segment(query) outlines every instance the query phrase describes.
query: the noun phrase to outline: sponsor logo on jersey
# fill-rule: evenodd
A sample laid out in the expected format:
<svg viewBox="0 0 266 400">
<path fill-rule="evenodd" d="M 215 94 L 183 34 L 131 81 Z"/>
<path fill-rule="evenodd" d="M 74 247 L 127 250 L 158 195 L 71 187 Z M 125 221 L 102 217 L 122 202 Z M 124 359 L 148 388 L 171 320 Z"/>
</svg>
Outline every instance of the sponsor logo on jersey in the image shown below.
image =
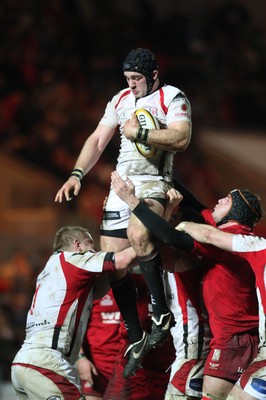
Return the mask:
<svg viewBox="0 0 266 400">
<path fill-rule="evenodd" d="M 149 107 L 148 109 L 151 115 L 155 117 L 159 116 L 158 115 L 158 109 L 155 107 Z"/>
<path fill-rule="evenodd" d="M 257 378 L 253 378 L 251 382 L 251 387 L 258 392 L 265 395 L 266 393 L 266 385 L 265 380 L 264 380 Z"/>
<path fill-rule="evenodd" d="M 220 364 L 211 363 L 210 361 L 209 366 L 211 369 L 217 369 L 218 368 Z"/>
<path fill-rule="evenodd" d="M 194 390 L 200 392 L 202 391 L 203 379 L 204 378 L 197 378 L 195 379 L 191 379 L 189 383 L 189 387 Z"/>
<path fill-rule="evenodd" d="M 101 299 L 100 304 L 102 306 L 111 306 L 115 303 L 114 302 L 112 298 L 108 293 L 107 295 L 106 295 Z"/>
<path fill-rule="evenodd" d="M 219 349 L 214 349 L 213 355 L 212 357 L 212 361 L 218 361 L 220 358 L 221 354 L 221 350 Z"/>
<path fill-rule="evenodd" d="M 119 311 L 115 311 L 117 312 L 101 312 L 102 322 L 102 323 L 107 324 L 120 324 L 121 320 L 121 315 Z"/>
<path fill-rule="evenodd" d="M 26 329 L 26 330 L 31 329 L 35 327 L 49 325 L 52 323 L 46 320 L 43 321 L 38 323 L 31 323 L 27 324 Z"/>
<path fill-rule="evenodd" d="M 184 117 L 188 116 L 188 113 L 182 112 L 177 112 L 176 114 L 175 112 L 175 117 Z"/>
</svg>

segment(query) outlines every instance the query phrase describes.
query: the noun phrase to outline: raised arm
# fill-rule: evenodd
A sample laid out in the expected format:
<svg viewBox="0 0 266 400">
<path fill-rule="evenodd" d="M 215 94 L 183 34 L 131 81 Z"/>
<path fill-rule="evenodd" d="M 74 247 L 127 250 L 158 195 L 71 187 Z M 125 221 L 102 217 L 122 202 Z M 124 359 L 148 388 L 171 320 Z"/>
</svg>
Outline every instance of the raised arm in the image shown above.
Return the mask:
<svg viewBox="0 0 266 400">
<path fill-rule="evenodd" d="M 199 224 L 192 222 L 182 221 L 176 228 L 177 230 L 185 232 L 191 236 L 195 240 L 199 242 L 204 243 L 211 244 L 221 249 L 225 250 L 232 251 L 232 247 L 233 235 L 229 233 L 220 230 L 212 226 L 203 224 Z"/>
<path fill-rule="evenodd" d="M 77 196 L 80 190 L 81 186 L 81 179 L 87 172 L 91 170 L 98 160 L 109 142 L 114 135 L 115 129 L 99 124 L 96 129 L 88 138 L 85 142 L 76 162 L 74 169 L 69 178 L 59 190 L 56 195 L 55 202 L 61 203 L 65 197 L 66 201 L 71 201 L 71 196 L 70 192 L 73 191 L 73 195 Z"/>
</svg>

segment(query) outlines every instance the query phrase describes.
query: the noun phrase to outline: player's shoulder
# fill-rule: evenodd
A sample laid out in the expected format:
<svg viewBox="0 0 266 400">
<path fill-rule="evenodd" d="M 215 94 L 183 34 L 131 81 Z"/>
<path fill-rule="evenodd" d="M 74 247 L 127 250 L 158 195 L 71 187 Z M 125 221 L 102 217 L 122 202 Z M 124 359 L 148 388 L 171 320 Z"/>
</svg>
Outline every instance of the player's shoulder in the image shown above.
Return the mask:
<svg viewBox="0 0 266 400">
<path fill-rule="evenodd" d="M 125 88 L 115 93 L 112 98 L 109 102 L 109 104 L 113 105 L 116 109 L 119 105 L 123 104 L 123 102 L 127 100 L 131 93 L 131 91 L 129 88 Z"/>
<path fill-rule="evenodd" d="M 165 83 L 165 84 L 162 85 L 161 88 L 163 91 L 163 92 L 167 94 L 168 93 L 175 94 L 179 93 L 183 93 L 182 90 L 175 86 L 171 85 Z"/>
<path fill-rule="evenodd" d="M 123 98 L 127 96 L 131 93 L 131 91 L 129 88 L 125 88 L 120 90 L 114 94 L 112 99 L 119 100 L 121 98 Z"/>
<path fill-rule="evenodd" d="M 171 101 L 175 99 L 186 99 L 187 101 L 187 97 L 185 93 L 180 89 L 179 88 L 172 85 L 166 84 L 164 84 L 161 88 L 164 94 L 165 101 Z"/>
</svg>

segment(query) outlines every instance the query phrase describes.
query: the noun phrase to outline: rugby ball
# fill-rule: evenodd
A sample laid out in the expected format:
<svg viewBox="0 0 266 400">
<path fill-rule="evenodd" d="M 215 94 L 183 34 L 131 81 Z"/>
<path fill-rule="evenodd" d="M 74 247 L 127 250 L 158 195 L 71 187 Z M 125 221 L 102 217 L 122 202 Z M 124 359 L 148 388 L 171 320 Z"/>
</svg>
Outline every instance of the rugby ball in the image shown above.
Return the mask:
<svg viewBox="0 0 266 400">
<path fill-rule="evenodd" d="M 139 123 L 142 128 L 151 129 L 160 129 L 160 125 L 158 121 L 150 112 L 145 109 L 139 109 L 135 111 L 135 113 L 138 119 Z M 139 153 L 143 155 L 143 156 L 147 158 L 151 158 L 155 155 L 157 151 L 157 147 L 153 145 L 152 146 L 147 144 L 136 142 L 135 143 L 136 147 Z"/>
</svg>

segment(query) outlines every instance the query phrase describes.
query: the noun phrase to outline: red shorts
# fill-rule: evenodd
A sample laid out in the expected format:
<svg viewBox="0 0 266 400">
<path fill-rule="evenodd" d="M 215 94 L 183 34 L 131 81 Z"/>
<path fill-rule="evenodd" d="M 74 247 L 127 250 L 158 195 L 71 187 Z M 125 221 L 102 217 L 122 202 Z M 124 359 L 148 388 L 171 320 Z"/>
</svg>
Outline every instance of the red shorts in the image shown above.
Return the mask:
<svg viewBox="0 0 266 400">
<path fill-rule="evenodd" d="M 248 334 L 234 335 L 227 339 L 216 341 L 215 343 L 211 343 L 211 349 L 206 361 L 204 371 L 204 375 L 207 375 L 236 382 L 241 375 L 256 356 L 258 352 L 258 338 L 257 334 L 252 334 Z"/>
<path fill-rule="evenodd" d="M 163 400 L 169 380 L 169 373 L 163 372 L 160 373 L 149 370 L 143 368 L 136 371 L 136 375 L 125 379 L 122 375 L 125 367 L 117 363 L 114 365 L 114 371 L 103 398 L 105 400 Z"/>
</svg>

